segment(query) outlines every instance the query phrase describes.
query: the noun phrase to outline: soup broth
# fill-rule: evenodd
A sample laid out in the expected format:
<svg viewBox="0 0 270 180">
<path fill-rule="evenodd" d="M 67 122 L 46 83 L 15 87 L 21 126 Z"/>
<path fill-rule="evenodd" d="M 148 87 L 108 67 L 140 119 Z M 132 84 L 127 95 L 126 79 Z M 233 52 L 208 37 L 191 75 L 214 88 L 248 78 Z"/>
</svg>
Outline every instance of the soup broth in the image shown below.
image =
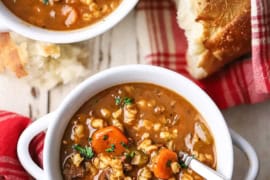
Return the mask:
<svg viewBox="0 0 270 180">
<path fill-rule="evenodd" d="M 61 152 L 61 168 L 64 179 L 122 179 L 126 180 L 139 179 L 199 179 L 204 179 L 185 166 L 179 157 L 179 152 L 185 152 L 212 168 L 216 168 L 216 161 L 214 140 L 203 118 L 193 106 L 185 99 L 179 95 L 167 89 L 153 84 L 139 83 L 129 83 L 115 86 L 98 93 L 85 103 L 72 118 L 68 125 L 62 140 Z"/>
<path fill-rule="evenodd" d="M 89 25 L 101 20 L 109 14 L 118 7 L 122 0 L 1 0 L 6 6 L 9 9 L 17 16 L 23 20 L 31 24 L 38 26 L 42 28 L 56 30 L 69 30 L 78 29 Z"/>
</svg>

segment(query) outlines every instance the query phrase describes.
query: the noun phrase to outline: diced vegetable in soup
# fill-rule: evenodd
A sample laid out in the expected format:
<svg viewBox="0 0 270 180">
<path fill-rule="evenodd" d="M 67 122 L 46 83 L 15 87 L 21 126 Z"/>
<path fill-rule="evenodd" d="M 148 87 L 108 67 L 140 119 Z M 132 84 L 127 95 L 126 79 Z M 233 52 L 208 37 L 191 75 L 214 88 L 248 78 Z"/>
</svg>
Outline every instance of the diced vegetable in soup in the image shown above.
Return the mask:
<svg viewBox="0 0 270 180">
<path fill-rule="evenodd" d="M 202 117 L 198 112 L 187 100 L 175 93 L 162 87 L 151 84 L 139 83 L 131 83 L 116 86 L 105 90 L 99 93 L 86 102 L 72 118 L 66 130 L 62 140 L 61 153 L 61 164 L 62 174 L 65 180 L 78 179 L 98 179 L 102 180 L 106 179 L 111 180 L 115 179 L 132 180 L 165 179 L 174 180 L 199 180 L 203 178 L 189 169 L 179 158 L 179 152 L 186 152 L 212 168 L 216 168 L 216 161 L 214 140 Z"/>
<path fill-rule="evenodd" d="M 1 0 L 15 15 L 28 22 L 32 24 L 43 28 L 55 30 L 68 30 L 81 28 L 99 21 L 103 18 L 109 14 L 118 7 L 122 0 Z"/>
</svg>

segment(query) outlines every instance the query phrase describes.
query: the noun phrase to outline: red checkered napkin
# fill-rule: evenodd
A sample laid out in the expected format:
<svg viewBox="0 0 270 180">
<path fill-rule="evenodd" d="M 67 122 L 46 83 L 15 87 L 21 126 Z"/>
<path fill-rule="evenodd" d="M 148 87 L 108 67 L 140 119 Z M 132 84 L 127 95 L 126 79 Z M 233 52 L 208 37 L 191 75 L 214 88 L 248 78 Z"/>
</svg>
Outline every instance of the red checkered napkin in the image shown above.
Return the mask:
<svg viewBox="0 0 270 180">
<path fill-rule="evenodd" d="M 199 85 L 210 95 L 220 108 L 226 108 L 245 103 L 247 104 L 260 102 L 269 98 L 270 96 L 270 0 L 251 0 L 252 6 L 251 14 L 252 34 L 252 58 L 248 57 L 229 65 L 220 72 L 213 76 L 204 80 L 198 81 L 192 79 L 186 70 L 186 61 L 185 56 L 187 45 L 184 33 L 179 27 L 176 20 L 176 10 L 175 5 L 172 0 L 142 0 L 137 7 L 137 25 L 140 36 L 139 41 L 140 46 L 143 46 L 146 56 L 147 63 L 168 68 L 183 74 L 194 81 Z"/>
<path fill-rule="evenodd" d="M 12 113 L 3 111 L 0 111 L 0 179 L 9 180 L 28 180 L 33 178 L 28 174 L 26 172 L 21 165 L 18 159 L 16 151 L 18 139 L 23 130 L 32 122 L 29 118 Z M 43 140 L 45 135 L 46 134 L 42 133 L 33 140 L 30 145 L 30 152 L 33 158 L 38 164 L 42 164 L 42 160 Z"/>
</svg>

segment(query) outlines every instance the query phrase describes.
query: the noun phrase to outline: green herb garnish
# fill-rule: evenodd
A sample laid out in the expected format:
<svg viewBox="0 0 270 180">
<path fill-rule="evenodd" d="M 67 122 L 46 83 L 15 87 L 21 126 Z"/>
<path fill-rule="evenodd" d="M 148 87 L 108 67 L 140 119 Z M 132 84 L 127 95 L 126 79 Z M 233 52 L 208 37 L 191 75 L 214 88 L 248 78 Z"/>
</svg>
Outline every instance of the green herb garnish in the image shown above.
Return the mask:
<svg viewBox="0 0 270 180">
<path fill-rule="evenodd" d="M 43 4 L 48 5 L 49 4 L 49 0 L 42 0 Z"/>
<path fill-rule="evenodd" d="M 134 99 L 126 97 L 124 99 L 124 105 L 128 105 L 133 104 L 134 100 Z"/>
<path fill-rule="evenodd" d="M 124 106 L 125 105 L 129 105 L 134 103 L 134 99 L 127 97 L 126 96 L 123 100 L 121 97 L 115 97 L 115 103 L 116 105 L 120 105 Z"/>
<path fill-rule="evenodd" d="M 181 168 L 185 169 L 189 168 L 188 167 L 185 163 L 184 161 L 180 160 L 179 159 L 179 163 L 181 167 Z"/>
<path fill-rule="evenodd" d="M 172 160 L 168 160 L 166 164 L 166 167 L 170 167 L 170 166 L 172 162 Z"/>
<path fill-rule="evenodd" d="M 122 100 L 121 97 L 116 97 L 115 99 L 115 103 L 117 106 L 121 104 Z"/>
<path fill-rule="evenodd" d="M 130 160 L 133 158 L 134 158 L 135 154 L 136 154 L 135 151 L 130 151 L 132 152 L 127 152 L 125 153 L 125 157 Z"/>
<path fill-rule="evenodd" d="M 104 135 L 103 138 L 104 141 L 108 139 L 108 135 Z"/>
<path fill-rule="evenodd" d="M 135 151 L 131 151 L 133 152 L 130 152 L 129 156 L 132 158 L 134 158 L 135 154 Z"/>
<path fill-rule="evenodd" d="M 94 153 L 91 147 L 86 147 L 88 146 L 84 147 L 83 147 L 79 145 L 74 145 L 73 148 L 74 149 L 80 153 L 80 155 L 81 155 L 86 158 L 89 159 L 91 159 L 94 155 Z"/>
<path fill-rule="evenodd" d="M 127 149 L 128 147 L 128 145 L 124 142 L 120 142 L 120 143 L 123 147 Z"/>
<path fill-rule="evenodd" d="M 107 152 L 110 152 L 108 153 L 114 152 L 115 148 L 115 145 L 113 144 L 111 144 L 111 147 L 104 150 Z"/>
</svg>

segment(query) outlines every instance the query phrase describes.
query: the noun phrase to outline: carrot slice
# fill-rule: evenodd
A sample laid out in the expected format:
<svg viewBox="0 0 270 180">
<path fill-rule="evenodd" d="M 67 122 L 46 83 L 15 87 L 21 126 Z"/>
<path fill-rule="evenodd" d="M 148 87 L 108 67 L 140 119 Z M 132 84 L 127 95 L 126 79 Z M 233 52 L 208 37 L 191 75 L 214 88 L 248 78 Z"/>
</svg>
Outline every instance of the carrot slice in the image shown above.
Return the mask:
<svg viewBox="0 0 270 180">
<path fill-rule="evenodd" d="M 114 155 L 121 155 L 125 150 L 125 146 L 128 142 L 128 140 L 124 134 L 117 128 L 113 126 L 109 126 L 98 130 L 94 133 L 92 137 L 92 142 L 91 140 L 93 150 L 97 153 L 106 153 Z"/>
<path fill-rule="evenodd" d="M 160 150 L 156 160 L 156 164 L 154 166 L 153 170 L 154 174 L 157 178 L 166 179 L 170 178 L 173 174 L 169 163 L 177 161 L 177 154 L 174 152 L 168 149 L 165 148 Z"/>
</svg>

